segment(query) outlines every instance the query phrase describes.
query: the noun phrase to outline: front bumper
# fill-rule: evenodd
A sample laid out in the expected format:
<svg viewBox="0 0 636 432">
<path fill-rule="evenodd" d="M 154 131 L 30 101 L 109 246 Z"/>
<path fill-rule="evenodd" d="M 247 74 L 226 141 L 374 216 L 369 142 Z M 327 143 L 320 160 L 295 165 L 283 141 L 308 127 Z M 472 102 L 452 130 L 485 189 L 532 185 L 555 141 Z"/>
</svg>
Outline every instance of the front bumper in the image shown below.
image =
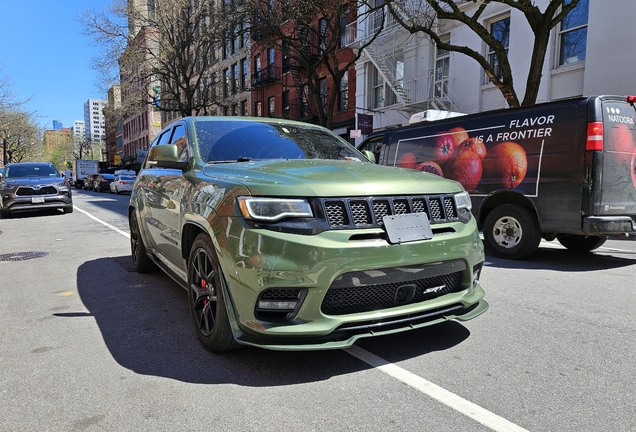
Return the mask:
<svg viewBox="0 0 636 432">
<path fill-rule="evenodd" d="M 17 196 L 13 194 L 9 195 L 3 195 L 2 200 L 2 206 L 3 210 L 12 212 L 15 211 L 32 210 L 69 207 L 73 204 L 70 191 L 69 193 L 61 193 L 53 195 L 27 196 Z"/>
<path fill-rule="evenodd" d="M 352 230 L 329 231 L 316 235 L 298 235 L 248 228 L 233 219 L 226 227 L 227 249 L 221 248 L 221 263 L 227 282 L 230 320 L 233 326 L 235 338 L 244 344 L 279 350 L 316 350 L 348 347 L 360 338 L 393 333 L 422 327 L 453 319 L 466 320 L 474 318 L 488 309 L 483 290 L 474 274 L 484 261 L 483 245 L 474 222 L 448 224 L 448 230 L 430 240 L 391 245 L 385 240 L 372 236 L 382 230 Z M 460 283 L 453 291 L 428 299 L 395 304 L 377 309 L 336 313 L 326 312 L 323 303 L 329 290 L 347 275 L 372 274 L 386 270 L 429 264 L 443 266 L 450 262 L 459 263 Z M 260 294 L 267 290 L 303 289 L 302 303 L 288 319 L 263 319 L 256 307 Z M 398 282 L 395 289 L 401 289 L 407 282 Z M 370 235 L 365 237 L 362 231 Z"/>
</svg>

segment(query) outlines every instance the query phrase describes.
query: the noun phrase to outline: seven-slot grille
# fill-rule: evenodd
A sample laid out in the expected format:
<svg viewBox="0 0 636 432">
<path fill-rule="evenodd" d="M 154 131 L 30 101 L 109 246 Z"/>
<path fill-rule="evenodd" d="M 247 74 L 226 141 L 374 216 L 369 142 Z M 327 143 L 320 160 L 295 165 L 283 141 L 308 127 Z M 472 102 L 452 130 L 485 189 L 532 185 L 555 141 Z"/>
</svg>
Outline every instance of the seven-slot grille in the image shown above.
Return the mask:
<svg viewBox="0 0 636 432">
<path fill-rule="evenodd" d="M 399 214 L 418 213 L 422 212 L 426 213 L 431 224 L 458 221 L 458 216 L 455 201 L 453 195 L 436 195 L 432 196 L 357 198 L 334 198 L 321 200 L 328 223 L 333 228 L 349 228 L 379 226 L 383 225 L 383 217 L 387 215 Z"/>
<path fill-rule="evenodd" d="M 31 187 L 23 187 L 25 186 L 19 188 L 16 192 L 16 196 L 32 196 L 57 194 L 58 192 L 56 188 L 52 186 L 48 186 L 42 187 L 38 189 L 35 189 Z"/>
</svg>

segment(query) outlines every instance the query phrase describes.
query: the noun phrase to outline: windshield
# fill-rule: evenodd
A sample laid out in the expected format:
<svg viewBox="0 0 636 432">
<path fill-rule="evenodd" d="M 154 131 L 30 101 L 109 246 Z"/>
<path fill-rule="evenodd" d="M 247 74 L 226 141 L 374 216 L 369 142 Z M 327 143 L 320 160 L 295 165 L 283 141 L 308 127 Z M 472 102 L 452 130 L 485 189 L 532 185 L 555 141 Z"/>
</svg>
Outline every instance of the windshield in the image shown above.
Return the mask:
<svg viewBox="0 0 636 432">
<path fill-rule="evenodd" d="M 62 177 L 59 173 L 53 166 L 47 165 L 35 166 L 13 166 L 7 167 L 5 175 L 6 178 L 33 177 Z"/>
<path fill-rule="evenodd" d="M 196 123 L 196 132 L 201 158 L 206 162 L 231 162 L 247 160 L 278 159 L 334 159 L 338 160 L 351 159 L 362 160 L 359 153 L 350 145 L 332 132 L 313 127 L 306 127 L 293 124 L 273 124 L 245 121 L 202 121 Z"/>
</svg>

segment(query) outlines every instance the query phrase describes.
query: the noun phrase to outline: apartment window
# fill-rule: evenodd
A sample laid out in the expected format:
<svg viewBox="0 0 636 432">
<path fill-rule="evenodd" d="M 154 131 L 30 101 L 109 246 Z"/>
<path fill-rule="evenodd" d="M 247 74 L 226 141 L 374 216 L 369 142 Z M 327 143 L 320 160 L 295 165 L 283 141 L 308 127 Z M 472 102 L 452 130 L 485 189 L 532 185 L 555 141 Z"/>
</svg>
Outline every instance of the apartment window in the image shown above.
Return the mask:
<svg viewBox="0 0 636 432">
<path fill-rule="evenodd" d="M 319 88 L 320 102 L 324 112 L 325 110 L 326 112 L 327 100 L 327 81 L 326 77 L 324 78 L 320 78 L 319 81 Z"/>
<path fill-rule="evenodd" d="M 232 94 L 236 94 L 238 92 L 239 86 L 239 68 L 238 64 L 234 64 L 233 66 L 232 64 Z"/>
<path fill-rule="evenodd" d="M 384 81 L 383 77 L 375 67 L 373 67 L 372 76 L 372 91 L 373 97 L 372 104 L 372 108 L 376 108 L 383 107 L 384 101 Z"/>
<path fill-rule="evenodd" d="M 232 105 L 231 108 L 231 115 L 233 116 L 237 116 L 238 114 L 238 105 Z"/>
<path fill-rule="evenodd" d="M 507 55 L 508 51 L 510 30 L 510 16 L 501 20 L 495 21 L 490 24 L 490 32 L 492 36 L 504 46 Z M 502 80 L 503 76 L 501 69 L 500 61 L 494 52 L 489 46 L 488 59 L 496 77 Z M 490 81 L 486 76 L 486 84 Z"/>
<path fill-rule="evenodd" d="M 216 100 L 217 96 L 217 83 L 218 79 L 216 74 L 212 74 L 211 79 L 211 85 L 210 92 L 211 100 Z"/>
<path fill-rule="evenodd" d="M 248 79 L 248 63 L 247 59 L 243 59 L 241 63 L 241 69 L 242 67 L 241 74 L 242 72 L 241 86 L 241 90 L 245 91 L 249 88 Z"/>
<path fill-rule="evenodd" d="M 444 98 L 448 95 L 448 90 L 450 59 L 450 51 L 445 49 L 438 48 L 436 54 L 435 69 L 434 96 L 437 98 Z M 442 42 L 448 43 L 450 40 L 450 36 L 442 36 Z"/>
<path fill-rule="evenodd" d="M 338 105 L 339 111 L 348 111 L 348 94 L 349 90 L 348 81 L 348 73 L 345 73 L 342 78 L 340 83 L 340 87 Z"/>
<path fill-rule="evenodd" d="M 577 6 L 569 12 L 560 25 L 559 36 L 559 65 L 569 64 L 585 60 L 586 52 L 587 30 L 589 7 L 589 0 L 580 0 Z M 571 3 L 571 0 L 566 0 L 565 4 Z"/>
<path fill-rule="evenodd" d="M 249 115 L 248 102 L 249 101 L 245 100 L 241 102 L 241 115 L 243 116 L 247 116 Z"/>
<path fill-rule="evenodd" d="M 270 117 L 274 117 L 275 113 L 275 98 L 273 97 L 269 97 L 268 100 L 268 116 Z"/>
<path fill-rule="evenodd" d="M 229 46 L 229 34 L 228 32 L 224 32 L 222 39 L 222 59 L 227 59 L 229 55 L 228 44 Z"/>
<path fill-rule="evenodd" d="M 230 91 L 230 84 L 231 82 L 229 72 L 230 74 L 229 69 L 224 69 L 223 72 L 223 81 L 224 79 L 223 87 L 224 91 L 223 96 L 225 98 L 229 97 Z"/>
<path fill-rule="evenodd" d="M 239 26 L 235 26 L 233 30 L 232 39 L 232 53 L 235 53 L 239 50 L 241 41 L 240 32 Z"/>
<path fill-rule="evenodd" d="M 347 8 L 345 12 L 340 18 L 340 33 L 341 37 L 340 39 L 338 48 L 342 48 L 347 46 L 351 41 L 352 35 L 349 34 L 349 29 L 348 27 L 351 21 L 349 16 L 351 11 Z"/>
<path fill-rule="evenodd" d="M 246 47 L 249 46 L 249 34 L 247 30 L 247 18 L 243 17 L 245 18 L 242 18 L 241 26 L 242 40 L 242 47 Z"/>
<path fill-rule="evenodd" d="M 273 48 L 269 48 L 268 51 L 268 63 L 267 67 L 268 69 L 267 78 L 273 79 L 272 78 L 274 77 L 275 55 L 275 49 Z"/>
<path fill-rule="evenodd" d="M 327 47 L 328 41 L 328 24 L 326 19 L 320 19 L 318 23 L 319 27 L 319 31 L 320 45 L 321 53 L 325 51 Z"/>
</svg>

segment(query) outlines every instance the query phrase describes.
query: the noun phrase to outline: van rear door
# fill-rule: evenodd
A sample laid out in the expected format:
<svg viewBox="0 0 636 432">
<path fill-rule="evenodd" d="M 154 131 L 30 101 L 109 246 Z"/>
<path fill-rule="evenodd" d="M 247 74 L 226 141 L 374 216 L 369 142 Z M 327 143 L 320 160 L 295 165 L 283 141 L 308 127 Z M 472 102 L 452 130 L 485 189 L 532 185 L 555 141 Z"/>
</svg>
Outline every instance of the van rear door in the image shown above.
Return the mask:
<svg viewBox="0 0 636 432">
<path fill-rule="evenodd" d="M 593 193 L 596 199 L 592 198 L 594 214 L 606 216 L 619 215 L 623 216 L 636 215 L 636 174 L 635 170 L 636 158 L 636 108 L 624 100 L 604 100 L 601 105 L 602 113 L 602 143 L 603 153 L 600 172 L 594 174 L 595 181 L 601 185 L 600 191 L 595 186 Z M 594 135 L 589 129 L 594 127 L 600 136 L 599 123 L 589 123 L 588 128 L 588 149 L 590 148 L 590 135 Z M 598 167 L 598 162 L 594 165 Z"/>
</svg>

